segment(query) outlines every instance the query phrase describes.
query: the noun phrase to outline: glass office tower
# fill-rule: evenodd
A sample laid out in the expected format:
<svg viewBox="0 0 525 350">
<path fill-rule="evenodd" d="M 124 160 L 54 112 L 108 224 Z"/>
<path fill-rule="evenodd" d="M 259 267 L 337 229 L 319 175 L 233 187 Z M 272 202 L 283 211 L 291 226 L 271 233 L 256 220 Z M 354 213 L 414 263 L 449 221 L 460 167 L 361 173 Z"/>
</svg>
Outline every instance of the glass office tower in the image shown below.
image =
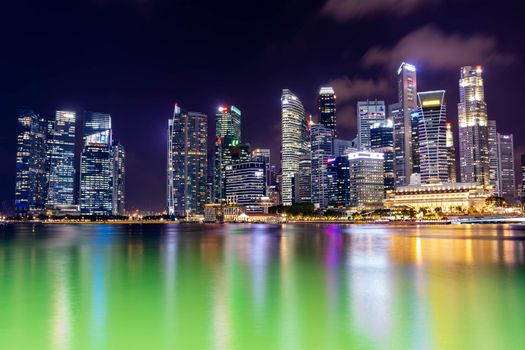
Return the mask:
<svg viewBox="0 0 525 350">
<path fill-rule="evenodd" d="M 413 65 L 403 62 L 400 66 L 397 72 L 398 86 L 398 103 L 390 106 L 389 114 L 394 123 L 395 172 L 396 180 L 396 186 L 409 185 L 410 177 L 414 170 L 413 155 L 418 152 L 413 150 L 413 138 L 414 134 L 412 130 L 413 123 L 411 114 L 417 110 L 417 84 L 416 69 Z"/>
<path fill-rule="evenodd" d="M 111 116 L 108 114 L 89 112 L 85 113 L 83 135 L 84 146 L 81 154 L 80 177 L 80 194 L 79 198 L 80 210 L 83 215 L 97 215 L 108 216 L 113 214 L 113 168 L 112 137 Z"/>
<path fill-rule="evenodd" d="M 461 68 L 459 84 L 460 92 L 460 101 L 458 105 L 459 135 L 460 167 L 460 174 L 462 182 L 482 184 L 486 186 L 490 185 L 490 164 L 488 134 L 488 128 L 487 107 L 484 95 L 484 85 L 481 66 L 466 66 Z"/>
<path fill-rule="evenodd" d="M 510 206 L 515 204 L 516 191 L 515 182 L 514 153 L 513 134 L 506 135 L 498 133 L 497 135 L 498 147 L 498 182 L 499 196 L 504 198 Z"/>
<path fill-rule="evenodd" d="M 173 117 L 169 120 L 168 127 L 168 182 L 167 186 L 168 194 L 168 214 L 183 216 L 203 213 L 206 200 L 208 155 L 207 148 L 207 115 L 200 113 L 183 111 L 176 104 Z"/>
<path fill-rule="evenodd" d="M 453 133 L 452 124 L 448 122 L 447 125 L 446 142 L 447 154 L 448 156 L 447 161 L 449 177 L 449 182 L 453 183 L 457 182 L 456 158 L 456 151 Z"/>
<path fill-rule="evenodd" d="M 376 100 L 358 101 L 357 106 L 358 130 L 357 134 L 358 138 L 358 150 L 371 150 L 370 133 L 371 125 L 385 121 L 386 117 L 385 102 Z"/>
<path fill-rule="evenodd" d="M 337 136 L 336 127 L 336 96 L 334 91 L 332 87 L 321 87 L 319 94 L 319 102 L 320 124 L 321 124 L 333 132 L 334 138 Z"/>
<path fill-rule="evenodd" d="M 447 120 L 446 115 L 445 90 L 437 90 L 439 91 L 418 92 L 419 105 L 418 110 L 418 135 L 420 166 L 421 183 L 445 183 L 449 181 L 447 142 Z"/>
<path fill-rule="evenodd" d="M 394 170 L 394 151 L 393 128 L 393 123 L 391 119 L 390 119 L 377 123 L 373 125 L 370 130 L 371 142 L 371 150 L 375 152 L 384 153 L 384 179 L 385 195 L 387 191 L 394 190 L 395 185 Z"/>
<path fill-rule="evenodd" d="M 75 205 L 75 196 L 74 192 L 75 182 L 75 168 L 74 164 L 75 156 L 75 141 L 76 113 L 69 111 L 56 111 L 55 118 L 48 126 L 48 131 L 47 150 L 49 166 L 48 179 L 48 187 L 46 203 L 46 207 L 53 210 L 66 206 L 70 206 Z"/>
<path fill-rule="evenodd" d="M 310 130 L 311 156 L 311 198 L 312 202 L 316 208 L 324 209 L 328 207 L 331 196 L 330 184 L 327 167 L 328 160 L 333 157 L 333 130 L 328 128 L 321 124 L 312 124 Z"/>
<path fill-rule="evenodd" d="M 113 192 L 113 206 L 112 204 L 113 215 L 125 215 L 125 196 L 126 198 L 125 189 L 125 179 L 126 169 L 125 164 L 126 154 L 124 146 L 118 141 L 114 140 L 112 149 L 113 165 L 113 174 L 112 178 Z"/>
<path fill-rule="evenodd" d="M 281 201 L 284 206 L 291 206 L 294 201 L 294 179 L 299 170 L 299 165 L 301 158 L 305 156 L 309 151 L 308 132 L 308 125 L 305 110 L 300 100 L 294 93 L 287 89 L 283 89 L 281 99 L 281 124 L 282 128 L 281 151 L 282 176 L 281 189 Z"/>
<path fill-rule="evenodd" d="M 23 215 L 40 213 L 44 211 L 47 187 L 46 173 L 47 159 L 46 149 L 47 127 L 47 123 L 36 114 L 35 114 L 31 108 L 24 107 L 18 109 L 18 120 L 17 143 L 16 166 L 15 207 L 17 214 Z"/>
</svg>

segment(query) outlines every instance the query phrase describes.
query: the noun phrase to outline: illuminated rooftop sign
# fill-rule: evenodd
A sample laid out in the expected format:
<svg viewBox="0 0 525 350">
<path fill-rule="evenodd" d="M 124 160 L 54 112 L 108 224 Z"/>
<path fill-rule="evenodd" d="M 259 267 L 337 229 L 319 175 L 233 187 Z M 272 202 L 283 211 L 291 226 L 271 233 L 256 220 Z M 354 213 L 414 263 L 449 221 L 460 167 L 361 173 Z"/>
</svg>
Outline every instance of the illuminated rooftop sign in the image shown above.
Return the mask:
<svg viewBox="0 0 525 350">
<path fill-rule="evenodd" d="M 437 99 L 432 99 L 434 100 L 428 100 L 422 101 L 422 106 L 425 107 L 430 107 L 437 106 L 441 105 L 441 101 Z"/>
</svg>

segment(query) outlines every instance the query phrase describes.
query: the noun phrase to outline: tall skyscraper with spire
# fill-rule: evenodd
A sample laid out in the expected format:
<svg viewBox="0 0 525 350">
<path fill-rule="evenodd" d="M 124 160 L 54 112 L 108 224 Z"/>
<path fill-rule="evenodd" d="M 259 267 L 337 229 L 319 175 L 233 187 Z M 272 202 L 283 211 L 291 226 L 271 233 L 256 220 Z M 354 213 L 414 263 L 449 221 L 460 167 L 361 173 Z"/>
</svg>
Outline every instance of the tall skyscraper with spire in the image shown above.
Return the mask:
<svg viewBox="0 0 525 350">
<path fill-rule="evenodd" d="M 283 89 L 281 99 L 281 125 L 282 129 L 281 156 L 282 180 L 281 185 L 281 200 L 283 205 L 288 206 L 293 205 L 294 193 L 294 184 L 295 178 L 299 170 L 299 165 L 301 158 L 307 154 L 309 146 L 308 139 L 308 123 L 304 107 L 298 97 L 291 91 L 287 89 Z"/>
<path fill-rule="evenodd" d="M 490 185 L 490 161 L 489 153 L 487 107 L 484 96 L 484 85 L 482 75 L 483 70 L 481 66 L 466 66 L 461 68 L 460 72 L 461 76 L 459 81 L 460 97 L 460 101 L 458 104 L 460 171 L 461 181 L 465 182 L 482 184 L 486 186 Z"/>
<path fill-rule="evenodd" d="M 179 106 L 175 105 L 173 118 L 168 121 L 168 182 L 167 186 L 168 198 L 168 214 L 184 216 L 194 214 L 199 214 L 203 212 L 206 199 L 208 155 L 207 146 L 207 115 L 200 113 L 182 111 Z"/>
<path fill-rule="evenodd" d="M 333 87 L 321 87 L 319 94 L 319 102 L 320 124 L 333 132 L 334 138 L 337 137 L 336 126 L 336 96 Z"/>
<path fill-rule="evenodd" d="M 398 82 L 398 103 L 390 106 L 390 111 L 394 124 L 394 145 L 395 151 L 394 170 L 396 178 L 396 185 L 400 186 L 409 184 L 410 177 L 414 169 L 414 164 L 413 160 L 414 156 L 413 139 L 414 134 L 412 130 L 415 123 L 412 119 L 412 114 L 417 110 L 417 85 L 416 68 L 411 64 L 403 62 L 400 66 L 397 72 Z"/>
</svg>

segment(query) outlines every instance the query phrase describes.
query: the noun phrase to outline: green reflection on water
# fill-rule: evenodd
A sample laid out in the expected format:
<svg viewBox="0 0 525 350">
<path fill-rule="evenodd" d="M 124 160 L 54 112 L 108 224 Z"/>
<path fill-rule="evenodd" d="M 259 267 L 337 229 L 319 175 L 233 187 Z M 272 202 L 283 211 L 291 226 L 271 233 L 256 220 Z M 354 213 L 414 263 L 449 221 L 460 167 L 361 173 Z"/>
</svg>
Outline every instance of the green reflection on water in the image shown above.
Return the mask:
<svg viewBox="0 0 525 350">
<path fill-rule="evenodd" d="M 19 225 L 0 227 L 0 349 L 156 349 L 169 348 L 192 349 L 525 349 L 525 299 L 525 256 L 523 231 L 501 226 L 442 226 L 420 227 L 308 225 L 267 226 L 263 225 L 186 226 L 182 225 L 119 226 L 115 225 L 45 226 Z"/>
</svg>

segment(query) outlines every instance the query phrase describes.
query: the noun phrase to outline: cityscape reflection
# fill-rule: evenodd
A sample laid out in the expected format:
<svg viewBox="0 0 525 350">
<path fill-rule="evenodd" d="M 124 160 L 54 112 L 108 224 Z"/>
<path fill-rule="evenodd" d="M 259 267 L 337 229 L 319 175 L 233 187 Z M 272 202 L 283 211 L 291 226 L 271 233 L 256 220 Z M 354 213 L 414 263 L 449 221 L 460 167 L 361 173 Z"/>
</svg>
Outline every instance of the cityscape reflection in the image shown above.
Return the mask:
<svg viewBox="0 0 525 350">
<path fill-rule="evenodd" d="M 525 287 L 525 231 L 506 226 L 406 226 L 346 225 L 185 225 L 123 225 L 24 225 L 6 226 L 0 230 L 0 348 L 95 349 L 107 348 L 280 349 L 335 349 L 339 348 L 394 349 L 465 349 L 525 348 L 525 338 L 522 333 Z"/>
</svg>

